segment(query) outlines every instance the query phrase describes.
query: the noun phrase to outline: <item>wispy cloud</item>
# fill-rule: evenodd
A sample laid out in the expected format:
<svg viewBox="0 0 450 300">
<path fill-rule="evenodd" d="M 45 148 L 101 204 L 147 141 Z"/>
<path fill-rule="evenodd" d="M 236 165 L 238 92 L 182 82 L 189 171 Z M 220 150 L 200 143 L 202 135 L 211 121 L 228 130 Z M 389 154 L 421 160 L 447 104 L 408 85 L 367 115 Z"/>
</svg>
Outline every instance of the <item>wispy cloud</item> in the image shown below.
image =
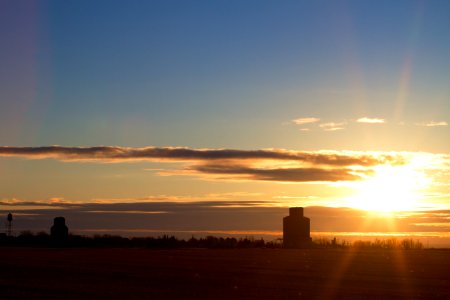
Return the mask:
<svg viewBox="0 0 450 300">
<path fill-rule="evenodd" d="M 429 121 L 431 122 L 416 123 L 417 126 L 434 127 L 443 126 L 448 126 L 448 123 L 444 121 L 434 122 L 436 121 Z"/>
<path fill-rule="evenodd" d="M 299 118 L 292 120 L 292 122 L 298 125 L 302 125 L 310 123 L 315 123 L 320 121 L 320 119 L 315 117 L 305 117 L 303 118 Z"/>
<path fill-rule="evenodd" d="M 330 123 L 323 123 L 319 125 L 319 127 L 326 131 L 334 131 L 343 130 L 345 125 L 345 123 L 344 122 L 338 123 L 332 122 L 328 122 Z"/>
<path fill-rule="evenodd" d="M 149 203 L 181 203 L 198 202 L 225 201 L 234 204 L 238 201 L 249 205 L 266 205 L 267 201 L 255 200 L 261 198 L 264 194 L 262 193 L 239 191 L 234 192 L 212 193 L 193 195 L 167 195 L 163 194 L 159 195 L 152 195 L 144 197 L 116 198 L 95 198 L 88 200 L 78 200 L 66 199 L 59 197 L 52 197 L 44 200 L 30 201 L 14 198 L 6 198 L 0 199 L 0 205 L 14 207 L 25 207 L 25 209 L 35 209 L 35 210 L 52 208 L 53 209 L 58 209 L 85 205 L 122 204 L 127 204 L 140 203 L 144 204 Z"/>
<path fill-rule="evenodd" d="M 94 162 L 117 163 L 133 161 L 166 162 L 172 162 L 185 163 L 183 167 L 172 170 L 156 170 L 158 175 L 168 176 L 179 175 L 193 175 L 211 179 L 255 180 L 288 182 L 335 181 L 346 181 L 362 179 L 362 176 L 369 174 L 372 167 L 382 164 L 400 165 L 406 162 L 407 158 L 402 155 L 394 153 L 378 153 L 339 151 L 297 151 L 281 149 L 247 150 L 221 149 L 198 149 L 175 147 L 149 147 L 139 148 L 102 146 L 98 147 L 72 147 L 49 146 L 45 147 L 0 147 L 0 156 L 7 157 L 21 157 L 31 159 L 42 159 L 51 158 L 68 162 Z M 56 202 L 62 202 L 58 198 Z"/>
<path fill-rule="evenodd" d="M 385 123 L 385 119 L 379 118 L 362 117 L 358 119 L 357 118 L 356 122 L 361 123 L 378 124 L 380 124 Z"/>
</svg>

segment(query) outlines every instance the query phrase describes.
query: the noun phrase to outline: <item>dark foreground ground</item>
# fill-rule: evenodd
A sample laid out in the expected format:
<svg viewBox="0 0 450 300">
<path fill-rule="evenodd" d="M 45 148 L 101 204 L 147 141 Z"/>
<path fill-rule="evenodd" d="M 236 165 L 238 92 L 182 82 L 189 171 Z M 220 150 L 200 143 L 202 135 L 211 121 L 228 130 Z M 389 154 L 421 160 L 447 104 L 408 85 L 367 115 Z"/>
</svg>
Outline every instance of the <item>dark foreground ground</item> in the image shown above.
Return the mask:
<svg viewBox="0 0 450 300">
<path fill-rule="evenodd" d="M 44 249 L 22 248 L 0 248 L 0 299 L 197 299 L 346 299 L 450 299 L 450 250 L 418 250 L 404 251 L 316 249 L 304 250 L 258 249 L 224 250 L 193 249 L 179 250 L 117 249 Z"/>
</svg>

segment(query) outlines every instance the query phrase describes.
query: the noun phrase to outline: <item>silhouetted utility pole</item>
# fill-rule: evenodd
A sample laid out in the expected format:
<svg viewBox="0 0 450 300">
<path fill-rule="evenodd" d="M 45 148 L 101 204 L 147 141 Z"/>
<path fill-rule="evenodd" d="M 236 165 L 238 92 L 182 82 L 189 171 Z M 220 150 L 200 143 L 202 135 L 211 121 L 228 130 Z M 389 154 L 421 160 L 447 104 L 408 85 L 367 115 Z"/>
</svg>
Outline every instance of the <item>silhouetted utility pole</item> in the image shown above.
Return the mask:
<svg viewBox="0 0 450 300">
<path fill-rule="evenodd" d="M 12 226 L 13 216 L 10 212 L 7 216 L 7 233 L 6 231 L 7 236 L 12 236 Z"/>
</svg>

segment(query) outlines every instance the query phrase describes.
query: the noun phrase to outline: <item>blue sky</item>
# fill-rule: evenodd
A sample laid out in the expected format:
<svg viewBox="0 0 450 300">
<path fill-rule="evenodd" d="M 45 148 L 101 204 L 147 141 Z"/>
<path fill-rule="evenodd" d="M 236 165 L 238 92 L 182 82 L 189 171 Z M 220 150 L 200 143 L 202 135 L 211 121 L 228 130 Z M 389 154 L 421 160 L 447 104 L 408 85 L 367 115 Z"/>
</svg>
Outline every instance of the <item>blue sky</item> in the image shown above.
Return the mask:
<svg viewBox="0 0 450 300">
<path fill-rule="evenodd" d="M 293 127 L 280 125 L 300 116 L 314 116 L 334 122 L 371 115 L 395 122 L 413 123 L 444 120 L 449 115 L 448 96 L 450 38 L 448 13 L 450 4 L 444 1 L 285 1 L 280 4 L 272 1 L 134 1 L 126 4 L 121 1 L 42 1 L 37 4 L 24 1 L 7 1 L 2 4 L 7 17 L 2 31 L 6 53 L 2 57 L 12 68 L 2 70 L 3 85 L 16 85 L 18 91 L 2 94 L 2 112 L 22 121 L 20 133 L 2 133 L 4 144 L 123 145 L 180 145 L 196 147 L 242 147 L 246 148 L 275 147 L 321 149 L 334 149 L 333 145 L 344 149 L 367 150 L 345 137 L 339 137 L 340 143 L 327 144 L 314 137 L 299 135 Z M 406 84 L 407 98 L 400 117 L 394 112 L 399 91 L 402 87 L 401 77 L 410 60 L 410 79 Z M 382 144 L 385 150 L 420 150 L 414 145 L 396 145 L 392 137 Z M 447 152 L 448 146 L 435 139 L 428 151 Z M 22 108 L 10 109 L 20 97 L 27 98 Z M 395 128 L 395 135 L 403 133 L 401 128 Z M 17 68 L 27 62 L 33 66 Z M 435 132 L 439 137 L 444 138 L 443 132 Z M 9 77 L 11 70 L 17 76 Z"/>
</svg>

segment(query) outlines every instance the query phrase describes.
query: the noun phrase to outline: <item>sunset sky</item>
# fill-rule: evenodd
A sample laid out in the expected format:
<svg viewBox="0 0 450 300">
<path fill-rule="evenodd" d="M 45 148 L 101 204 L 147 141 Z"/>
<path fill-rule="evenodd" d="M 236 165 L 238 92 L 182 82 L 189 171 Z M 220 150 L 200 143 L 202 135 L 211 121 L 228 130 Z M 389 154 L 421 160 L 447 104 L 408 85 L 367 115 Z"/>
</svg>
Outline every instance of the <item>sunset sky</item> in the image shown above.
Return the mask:
<svg viewBox="0 0 450 300">
<path fill-rule="evenodd" d="M 450 232 L 450 1 L 25 1 L 0 1 L 0 212 L 15 212 L 18 229 L 45 229 L 55 215 L 67 216 L 69 227 L 90 232 L 105 230 L 158 231 L 278 231 L 288 206 L 307 206 L 320 223 L 312 221 L 312 229 L 318 231 L 367 231 Z M 395 222 L 361 228 L 358 220 L 367 213 L 375 218 L 394 218 Z M 340 224 L 331 222 L 327 215 L 339 216 Z"/>
</svg>

